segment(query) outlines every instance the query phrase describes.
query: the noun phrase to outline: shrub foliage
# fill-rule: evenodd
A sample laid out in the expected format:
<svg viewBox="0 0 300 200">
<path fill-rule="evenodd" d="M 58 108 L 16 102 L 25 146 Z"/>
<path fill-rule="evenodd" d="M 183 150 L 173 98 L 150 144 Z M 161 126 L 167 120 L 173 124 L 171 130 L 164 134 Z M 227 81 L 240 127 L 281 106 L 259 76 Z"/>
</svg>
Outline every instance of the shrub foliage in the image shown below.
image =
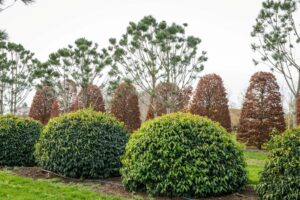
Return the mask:
<svg viewBox="0 0 300 200">
<path fill-rule="evenodd" d="M 42 126 L 40 123 L 29 118 L 25 118 L 17 117 L 10 115 L 5 116 L 0 116 L 0 166 L 29 166 L 34 165 L 34 155 L 33 157 L 34 149 L 34 145 L 38 139 Z"/>
<path fill-rule="evenodd" d="M 124 125 L 113 117 L 104 113 L 93 111 L 90 109 L 87 109 L 63 115 L 59 117 L 52 119 L 44 129 L 36 146 L 36 150 L 35 154 L 38 164 L 45 169 L 61 174 L 68 177 L 79 178 L 104 178 L 118 174 L 120 166 L 120 162 L 119 158 L 123 154 L 128 137 L 128 133 Z"/>
<path fill-rule="evenodd" d="M 246 178 L 245 165 L 242 153 L 228 134 L 225 129 L 208 119 L 199 116 L 186 113 L 173 113 L 145 122 L 139 130 L 132 135 L 126 147 L 126 151 L 122 159 L 123 166 L 121 170 L 125 187 L 131 191 L 145 191 L 154 195 L 174 196 L 197 197 L 215 195 L 232 192 L 240 189 L 246 184 Z"/>
<path fill-rule="evenodd" d="M 262 200 L 296 200 L 300 199 L 300 162 L 299 158 L 300 152 L 300 127 L 287 131 L 283 134 L 277 136 L 271 140 L 270 145 L 271 150 L 269 153 L 268 158 L 263 171 L 261 174 L 260 181 L 256 189 L 258 194 Z"/>
</svg>

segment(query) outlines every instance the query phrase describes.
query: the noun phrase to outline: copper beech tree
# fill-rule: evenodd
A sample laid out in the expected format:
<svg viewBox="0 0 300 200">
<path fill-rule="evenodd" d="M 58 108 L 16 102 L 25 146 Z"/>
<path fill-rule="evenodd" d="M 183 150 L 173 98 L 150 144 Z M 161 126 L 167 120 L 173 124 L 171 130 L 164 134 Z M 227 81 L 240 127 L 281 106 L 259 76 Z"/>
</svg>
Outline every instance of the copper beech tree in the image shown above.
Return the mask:
<svg viewBox="0 0 300 200">
<path fill-rule="evenodd" d="M 132 132 L 140 127 L 141 123 L 139 105 L 139 101 L 137 93 L 135 88 L 133 85 L 125 83 L 121 83 L 115 92 L 111 107 L 111 113 L 119 120 L 125 123 L 126 126 L 130 132 Z"/>
<path fill-rule="evenodd" d="M 72 103 L 70 110 L 72 111 L 76 111 L 76 110 L 85 108 L 90 107 L 94 109 L 95 111 L 104 112 L 105 112 L 105 106 L 103 97 L 100 89 L 98 86 L 91 84 L 86 88 L 81 89 L 81 90 L 77 96 L 76 100 Z"/>
<path fill-rule="evenodd" d="M 229 112 L 227 95 L 224 87 L 222 78 L 218 75 L 214 74 L 209 74 L 202 77 L 199 81 L 190 106 L 190 112 L 197 115 L 206 116 L 214 121 L 218 122 L 225 128 L 229 131 L 231 130 L 231 121 Z"/>
<path fill-rule="evenodd" d="M 164 114 L 180 111 L 186 111 L 187 109 L 191 94 L 192 94 L 192 87 L 187 87 L 183 89 L 180 89 L 177 85 L 170 83 L 159 83 L 155 89 L 156 97 L 150 99 L 150 103 L 148 107 L 148 110 L 146 119 L 151 119 L 155 117 L 154 114 L 154 109 L 155 107 L 157 116 L 160 116 Z"/>
<path fill-rule="evenodd" d="M 32 102 L 29 113 L 29 117 L 39 121 L 44 124 L 47 124 L 50 118 L 51 118 L 52 106 L 54 99 L 53 95 L 54 97 L 53 90 L 50 88 L 52 87 L 44 86 L 42 88 L 37 90 Z"/>
<path fill-rule="evenodd" d="M 284 114 L 281 99 L 281 95 L 279 91 L 279 87 L 276 80 L 275 76 L 271 73 L 265 72 L 257 72 L 251 77 L 250 84 L 247 90 L 245 97 L 241 114 L 237 137 L 239 141 L 245 142 L 248 146 L 255 146 L 261 150 L 262 145 L 270 139 L 270 134 L 274 129 L 277 132 L 283 132 L 285 129 L 285 125 Z"/>
</svg>

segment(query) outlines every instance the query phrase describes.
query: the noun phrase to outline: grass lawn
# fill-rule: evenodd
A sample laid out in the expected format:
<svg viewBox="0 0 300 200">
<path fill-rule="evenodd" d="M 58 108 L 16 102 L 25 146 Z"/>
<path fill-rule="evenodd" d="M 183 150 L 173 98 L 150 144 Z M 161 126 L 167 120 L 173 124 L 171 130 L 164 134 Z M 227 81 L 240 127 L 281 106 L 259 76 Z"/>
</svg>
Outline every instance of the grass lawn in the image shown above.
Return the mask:
<svg viewBox="0 0 300 200">
<path fill-rule="evenodd" d="M 247 165 L 246 170 L 247 168 L 248 174 L 248 183 L 251 185 L 257 185 L 259 180 L 259 174 L 263 169 L 267 156 L 267 152 L 259 151 L 245 150 L 244 153 L 245 158 Z"/>
<path fill-rule="evenodd" d="M 34 199 L 53 200 L 121 200 L 124 198 L 118 197 L 108 196 L 92 191 L 91 186 L 79 184 L 65 184 L 61 182 L 57 179 L 45 180 L 35 180 L 28 178 L 18 176 L 9 171 L 0 171 L 0 200 L 30 200 Z M 247 163 L 248 179 L 248 184 L 252 185 L 256 185 L 259 180 L 259 174 L 263 169 L 266 157 L 267 157 L 267 152 L 248 150 L 244 150 L 244 155 Z"/>
<path fill-rule="evenodd" d="M 41 199 L 46 200 L 121 200 L 121 198 L 113 197 L 109 196 L 101 195 L 86 188 L 78 184 L 68 185 L 60 183 L 55 179 L 51 181 L 47 180 L 34 180 L 27 178 L 15 176 L 11 172 L 7 171 L 0 171 L 0 200 L 7 200 L 9 199 L 14 200 L 37 200 Z"/>
</svg>

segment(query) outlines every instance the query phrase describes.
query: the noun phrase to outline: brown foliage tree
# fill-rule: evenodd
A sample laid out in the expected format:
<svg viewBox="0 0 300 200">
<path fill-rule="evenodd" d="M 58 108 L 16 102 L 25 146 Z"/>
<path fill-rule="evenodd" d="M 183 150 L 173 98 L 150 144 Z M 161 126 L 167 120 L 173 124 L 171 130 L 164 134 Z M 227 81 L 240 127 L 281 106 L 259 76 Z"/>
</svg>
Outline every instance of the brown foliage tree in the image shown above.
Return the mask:
<svg viewBox="0 0 300 200">
<path fill-rule="evenodd" d="M 53 91 L 50 87 L 46 86 L 45 86 L 38 90 L 37 90 L 32 102 L 29 113 L 29 117 L 39 121 L 44 124 L 47 124 L 51 116 L 51 106 L 53 102 Z"/>
<path fill-rule="evenodd" d="M 115 93 L 114 97 L 112 101 L 111 112 L 116 118 L 125 123 L 126 126 L 130 132 L 132 132 L 140 127 L 141 123 L 140 117 L 139 102 L 137 93 L 135 88 L 131 84 L 123 83 L 121 84 L 120 84 Z"/>
<path fill-rule="evenodd" d="M 175 84 L 167 83 L 159 83 L 155 89 L 156 96 L 155 100 L 151 99 L 150 98 L 150 103 L 149 105 L 146 120 L 151 119 L 155 117 L 154 110 L 156 110 L 156 116 L 160 116 L 164 114 L 180 111 L 186 111 L 190 97 L 192 93 L 192 87 L 188 87 L 183 89 L 181 89 L 177 86 Z"/>
<path fill-rule="evenodd" d="M 59 116 L 60 115 L 59 110 L 59 106 L 58 102 L 56 98 L 54 98 L 51 106 L 51 118 L 54 118 Z"/>
<path fill-rule="evenodd" d="M 274 129 L 278 132 L 283 132 L 285 129 L 285 124 L 283 108 L 282 109 L 281 95 L 279 91 L 279 87 L 276 80 L 275 76 L 271 73 L 265 72 L 257 72 L 251 77 L 250 84 L 247 90 L 241 114 L 237 137 L 241 141 L 245 143 L 250 146 L 255 146 L 261 150 L 262 145 L 270 139 L 270 134 Z"/>
<path fill-rule="evenodd" d="M 75 111 L 79 109 L 90 107 L 94 109 L 95 111 L 104 112 L 105 112 L 105 106 L 102 94 L 100 89 L 98 86 L 91 84 L 86 88 L 83 88 L 79 93 L 76 99 L 72 104 L 70 108 L 71 111 Z"/>
<path fill-rule="evenodd" d="M 224 87 L 222 78 L 218 75 L 214 74 L 209 74 L 204 76 L 200 79 L 193 97 L 190 108 L 190 112 L 197 115 L 206 116 L 214 121 L 218 122 L 225 128 L 229 131 L 231 131 L 231 121 L 229 112 L 227 95 Z"/>
</svg>

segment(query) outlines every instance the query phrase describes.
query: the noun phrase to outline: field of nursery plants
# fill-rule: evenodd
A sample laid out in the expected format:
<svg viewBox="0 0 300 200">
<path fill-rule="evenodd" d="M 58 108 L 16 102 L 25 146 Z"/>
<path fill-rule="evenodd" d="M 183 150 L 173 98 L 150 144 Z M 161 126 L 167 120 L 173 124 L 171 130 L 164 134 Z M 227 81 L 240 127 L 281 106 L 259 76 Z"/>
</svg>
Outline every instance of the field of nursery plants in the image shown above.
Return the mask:
<svg viewBox="0 0 300 200">
<path fill-rule="evenodd" d="M 67 1 L 51 0 L 0 0 L 0 200 L 159 200 L 300 200 L 300 53 L 300 23 L 299 0 L 204 1 L 158 0 Z"/>
</svg>

